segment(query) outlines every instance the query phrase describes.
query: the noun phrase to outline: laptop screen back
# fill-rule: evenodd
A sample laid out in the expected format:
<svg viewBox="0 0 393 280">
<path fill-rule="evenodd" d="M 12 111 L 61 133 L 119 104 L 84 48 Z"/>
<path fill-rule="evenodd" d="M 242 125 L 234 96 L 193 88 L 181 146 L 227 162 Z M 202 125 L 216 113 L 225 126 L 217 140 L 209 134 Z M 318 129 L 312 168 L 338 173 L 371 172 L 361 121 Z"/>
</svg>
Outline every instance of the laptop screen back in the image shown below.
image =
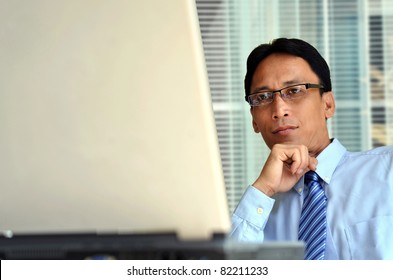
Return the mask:
<svg viewBox="0 0 393 280">
<path fill-rule="evenodd" d="M 182 238 L 209 238 L 212 233 L 226 233 L 229 228 L 229 217 L 209 90 L 195 5 L 193 0 L 96 1 L 52 1 L 40 0 L 29 2 L 18 0 L 4 2 L 0 11 L 0 92 L 0 230 L 12 234 L 73 233 L 136 233 L 175 232 Z"/>
</svg>

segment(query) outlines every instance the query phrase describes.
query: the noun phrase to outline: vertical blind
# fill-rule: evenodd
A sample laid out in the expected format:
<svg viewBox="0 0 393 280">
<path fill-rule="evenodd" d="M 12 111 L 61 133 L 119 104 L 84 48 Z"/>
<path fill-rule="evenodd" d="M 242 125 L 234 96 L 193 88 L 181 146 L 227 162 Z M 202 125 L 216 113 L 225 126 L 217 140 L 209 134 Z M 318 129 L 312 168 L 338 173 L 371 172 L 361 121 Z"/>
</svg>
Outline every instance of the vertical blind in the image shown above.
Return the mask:
<svg viewBox="0 0 393 280">
<path fill-rule="evenodd" d="M 351 151 L 360 151 L 383 145 L 393 145 L 393 8 L 390 0 L 253 0 L 247 1 L 225 0 L 196 0 L 212 97 L 230 211 L 233 210 L 247 185 L 253 183 L 258 175 L 269 152 L 260 135 L 255 134 L 252 129 L 249 107 L 244 101 L 243 81 L 245 73 L 245 62 L 250 51 L 259 44 L 268 42 L 277 37 L 295 37 L 303 39 L 314 45 L 326 59 L 331 69 L 333 89 L 336 98 L 337 112 L 329 124 L 331 137 L 336 137 Z"/>
<path fill-rule="evenodd" d="M 237 54 L 240 42 L 237 38 L 239 32 L 238 28 L 239 16 L 237 15 L 233 5 L 230 1 L 212 0 L 197 0 L 197 7 L 202 36 L 203 43 L 212 98 L 217 131 L 227 193 L 229 207 L 232 209 L 241 195 L 242 190 L 241 188 L 246 180 L 246 169 L 245 158 L 246 150 L 244 134 L 243 105 L 241 102 L 241 81 L 242 71 Z"/>
</svg>

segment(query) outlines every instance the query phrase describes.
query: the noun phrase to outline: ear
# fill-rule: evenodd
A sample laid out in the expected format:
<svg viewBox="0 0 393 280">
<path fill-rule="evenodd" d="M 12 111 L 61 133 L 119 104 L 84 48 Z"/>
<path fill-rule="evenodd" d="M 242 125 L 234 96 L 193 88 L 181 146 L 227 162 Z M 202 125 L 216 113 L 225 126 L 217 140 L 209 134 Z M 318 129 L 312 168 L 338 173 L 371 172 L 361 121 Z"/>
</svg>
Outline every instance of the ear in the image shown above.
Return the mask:
<svg viewBox="0 0 393 280">
<path fill-rule="evenodd" d="M 253 113 L 253 109 L 251 106 L 250 111 L 252 118 L 252 125 L 255 133 L 260 133 L 260 130 L 257 124 L 254 120 Z"/>
<path fill-rule="evenodd" d="M 332 91 L 329 92 L 325 92 L 322 96 L 322 98 L 324 106 L 324 110 L 325 118 L 327 119 L 332 118 L 335 112 L 335 99 Z"/>
</svg>

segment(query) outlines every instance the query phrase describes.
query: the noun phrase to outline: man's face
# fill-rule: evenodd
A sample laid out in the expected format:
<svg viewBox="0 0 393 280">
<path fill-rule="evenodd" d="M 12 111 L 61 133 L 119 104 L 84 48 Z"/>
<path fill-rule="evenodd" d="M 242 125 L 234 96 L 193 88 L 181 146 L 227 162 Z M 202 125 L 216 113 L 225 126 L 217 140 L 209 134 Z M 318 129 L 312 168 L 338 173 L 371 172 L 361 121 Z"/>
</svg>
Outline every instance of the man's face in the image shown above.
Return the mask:
<svg viewBox="0 0 393 280">
<path fill-rule="evenodd" d="M 284 100 L 276 93 L 272 103 L 265 105 L 261 107 L 255 106 L 251 108 L 254 131 L 261 134 L 266 143 L 269 148 L 278 143 L 285 144 L 302 144 L 308 147 L 310 154 L 315 155 L 319 154 L 330 142 L 327 128 L 326 119 L 332 117 L 335 110 L 334 98 L 332 92 L 326 92 L 321 97 L 319 89 L 309 88 L 304 96 L 295 100 Z M 277 53 L 267 56 L 258 66 L 253 76 L 250 91 L 252 93 L 261 89 L 271 91 L 277 90 L 292 85 L 304 83 L 320 84 L 319 80 L 317 76 L 311 69 L 308 63 L 302 58 L 286 54 Z"/>
</svg>

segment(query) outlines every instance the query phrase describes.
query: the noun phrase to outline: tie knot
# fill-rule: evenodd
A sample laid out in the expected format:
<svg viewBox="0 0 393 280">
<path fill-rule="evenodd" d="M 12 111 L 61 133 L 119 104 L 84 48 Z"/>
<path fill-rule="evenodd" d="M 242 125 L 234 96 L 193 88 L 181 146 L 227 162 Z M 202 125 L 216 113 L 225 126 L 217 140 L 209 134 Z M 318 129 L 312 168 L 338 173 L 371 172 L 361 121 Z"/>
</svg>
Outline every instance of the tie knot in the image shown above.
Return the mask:
<svg viewBox="0 0 393 280">
<path fill-rule="evenodd" d="M 316 172 L 312 171 L 308 171 L 305 175 L 305 184 L 307 185 L 312 182 L 319 182 L 319 177 Z"/>
</svg>

